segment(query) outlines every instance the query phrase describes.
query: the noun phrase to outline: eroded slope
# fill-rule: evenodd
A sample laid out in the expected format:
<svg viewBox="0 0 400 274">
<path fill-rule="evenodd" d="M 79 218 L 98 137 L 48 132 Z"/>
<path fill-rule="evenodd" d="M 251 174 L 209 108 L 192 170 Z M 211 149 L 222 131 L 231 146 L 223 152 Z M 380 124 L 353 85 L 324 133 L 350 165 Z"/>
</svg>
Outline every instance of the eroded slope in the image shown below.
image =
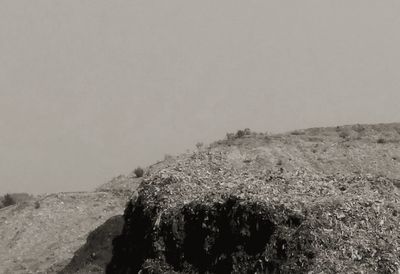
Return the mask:
<svg viewBox="0 0 400 274">
<path fill-rule="evenodd" d="M 111 217 L 122 214 L 128 198 L 141 181 L 132 177 L 120 176 L 93 192 L 60 193 L 40 196 L 16 205 L 0 209 L 0 273 L 56 273 L 65 267 L 79 248 L 83 246 L 89 233 L 107 221 Z M 104 245 L 98 245 L 99 249 Z"/>
</svg>

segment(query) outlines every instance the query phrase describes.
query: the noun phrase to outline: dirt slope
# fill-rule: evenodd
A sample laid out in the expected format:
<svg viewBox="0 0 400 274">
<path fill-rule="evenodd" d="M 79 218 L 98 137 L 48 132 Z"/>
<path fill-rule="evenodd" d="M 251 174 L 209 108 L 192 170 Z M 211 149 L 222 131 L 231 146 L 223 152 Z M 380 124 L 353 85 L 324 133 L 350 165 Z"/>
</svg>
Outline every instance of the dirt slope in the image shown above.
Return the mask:
<svg viewBox="0 0 400 274">
<path fill-rule="evenodd" d="M 83 274 L 92 273 L 103 273 L 106 266 L 111 261 L 112 251 L 112 240 L 121 233 L 124 222 L 122 215 L 118 215 L 112 217 L 89 234 L 86 243 L 76 251 L 74 256 L 68 265 L 63 270 L 59 272 L 60 274 L 79 273 Z"/>
<path fill-rule="evenodd" d="M 364 126 L 359 125 L 334 128 L 312 129 L 273 136 L 249 133 L 219 141 L 197 152 L 185 154 L 152 166 L 139 191 L 125 210 L 125 223 L 122 234 L 114 240 L 113 258 L 107 268 L 107 273 L 135 273 L 141 270 L 145 273 L 163 273 L 168 272 L 189 273 L 400 273 L 400 201 L 399 182 L 400 128 L 399 124 Z"/>
<path fill-rule="evenodd" d="M 56 273 L 67 265 L 77 250 L 84 244 L 89 233 L 113 216 L 122 214 L 129 196 L 139 183 L 125 177 L 119 177 L 118 181 L 114 181 L 104 185 L 94 192 L 60 193 L 36 197 L 30 201 L 0 209 L 0 273 Z"/>
</svg>

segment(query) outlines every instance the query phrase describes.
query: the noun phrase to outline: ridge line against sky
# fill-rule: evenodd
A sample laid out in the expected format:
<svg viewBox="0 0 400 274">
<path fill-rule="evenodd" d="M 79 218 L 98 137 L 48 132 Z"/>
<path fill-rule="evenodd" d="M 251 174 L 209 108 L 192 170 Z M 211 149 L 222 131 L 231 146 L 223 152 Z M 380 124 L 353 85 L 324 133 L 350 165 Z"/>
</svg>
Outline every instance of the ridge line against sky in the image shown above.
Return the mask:
<svg viewBox="0 0 400 274">
<path fill-rule="evenodd" d="M 164 154 L 176 154 L 194 146 L 197 141 L 208 142 L 225 137 L 225 133 L 247 127 L 260 132 L 282 132 L 292 129 L 347 124 L 393 122 L 400 121 L 399 103 L 400 99 L 400 2 L 396 1 L 232 1 L 163 1 L 9 1 L 0 2 L 0 192 L 30 192 L 34 193 L 81 190 L 90 190 L 119 174 L 126 174 L 139 165 L 147 165 L 163 158 Z"/>
</svg>

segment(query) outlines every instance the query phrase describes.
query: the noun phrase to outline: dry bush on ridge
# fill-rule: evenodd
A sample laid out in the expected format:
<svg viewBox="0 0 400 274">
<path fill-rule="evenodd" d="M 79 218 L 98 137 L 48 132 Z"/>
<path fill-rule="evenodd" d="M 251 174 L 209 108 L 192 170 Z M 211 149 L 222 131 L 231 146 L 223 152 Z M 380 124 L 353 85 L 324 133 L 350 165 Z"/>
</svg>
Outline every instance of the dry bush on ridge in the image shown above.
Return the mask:
<svg viewBox="0 0 400 274">
<path fill-rule="evenodd" d="M 10 194 L 6 194 L 5 196 L 4 194 L 3 202 L 2 202 L 4 207 L 10 206 L 16 204 L 16 202 L 12 197 Z"/>
<path fill-rule="evenodd" d="M 135 174 L 137 178 L 143 177 L 144 173 L 144 172 L 143 168 L 139 167 L 138 167 L 134 170 L 134 174 Z"/>
</svg>

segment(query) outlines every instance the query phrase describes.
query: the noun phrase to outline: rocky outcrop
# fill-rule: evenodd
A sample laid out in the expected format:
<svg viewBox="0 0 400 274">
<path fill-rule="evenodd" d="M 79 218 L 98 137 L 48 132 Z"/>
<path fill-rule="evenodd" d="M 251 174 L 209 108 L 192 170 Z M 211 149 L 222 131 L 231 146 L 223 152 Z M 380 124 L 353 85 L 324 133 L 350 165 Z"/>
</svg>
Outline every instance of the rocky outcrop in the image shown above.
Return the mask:
<svg viewBox="0 0 400 274">
<path fill-rule="evenodd" d="M 275 135 L 253 133 L 247 130 L 207 146 L 198 146 L 196 151 L 175 157 L 171 156 L 147 168 L 144 181 L 133 174 L 117 177 L 92 192 L 52 194 L 38 197 L 20 196 L 22 202 L 0 209 L 0 273 L 56 273 L 62 269 L 74 273 L 103 273 L 106 263 L 108 273 L 173 273 L 254 272 L 267 273 L 399 273 L 399 238 L 400 124 L 382 125 L 361 125 L 301 130 Z M 121 217 L 111 217 L 122 213 L 125 205 L 140 183 L 141 186 L 126 208 L 123 225 Z M 112 260 L 110 242 L 114 236 Z"/>
<path fill-rule="evenodd" d="M 256 160 L 240 165 L 235 164 L 227 151 L 207 149 L 186 157 L 179 157 L 171 164 L 146 177 L 138 191 L 125 210 L 125 224 L 121 235 L 114 239 L 113 257 L 107 268 L 107 273 L 200 273 L 358 273 L 396 273 L 400 268 L 400 235 L 399 231 L 400 195 L 395 180 L 373 175 L 311 175 L 300 169 L 293 173 L 278 169 L 274 171 L 262 169 Z"/>
</svg>

